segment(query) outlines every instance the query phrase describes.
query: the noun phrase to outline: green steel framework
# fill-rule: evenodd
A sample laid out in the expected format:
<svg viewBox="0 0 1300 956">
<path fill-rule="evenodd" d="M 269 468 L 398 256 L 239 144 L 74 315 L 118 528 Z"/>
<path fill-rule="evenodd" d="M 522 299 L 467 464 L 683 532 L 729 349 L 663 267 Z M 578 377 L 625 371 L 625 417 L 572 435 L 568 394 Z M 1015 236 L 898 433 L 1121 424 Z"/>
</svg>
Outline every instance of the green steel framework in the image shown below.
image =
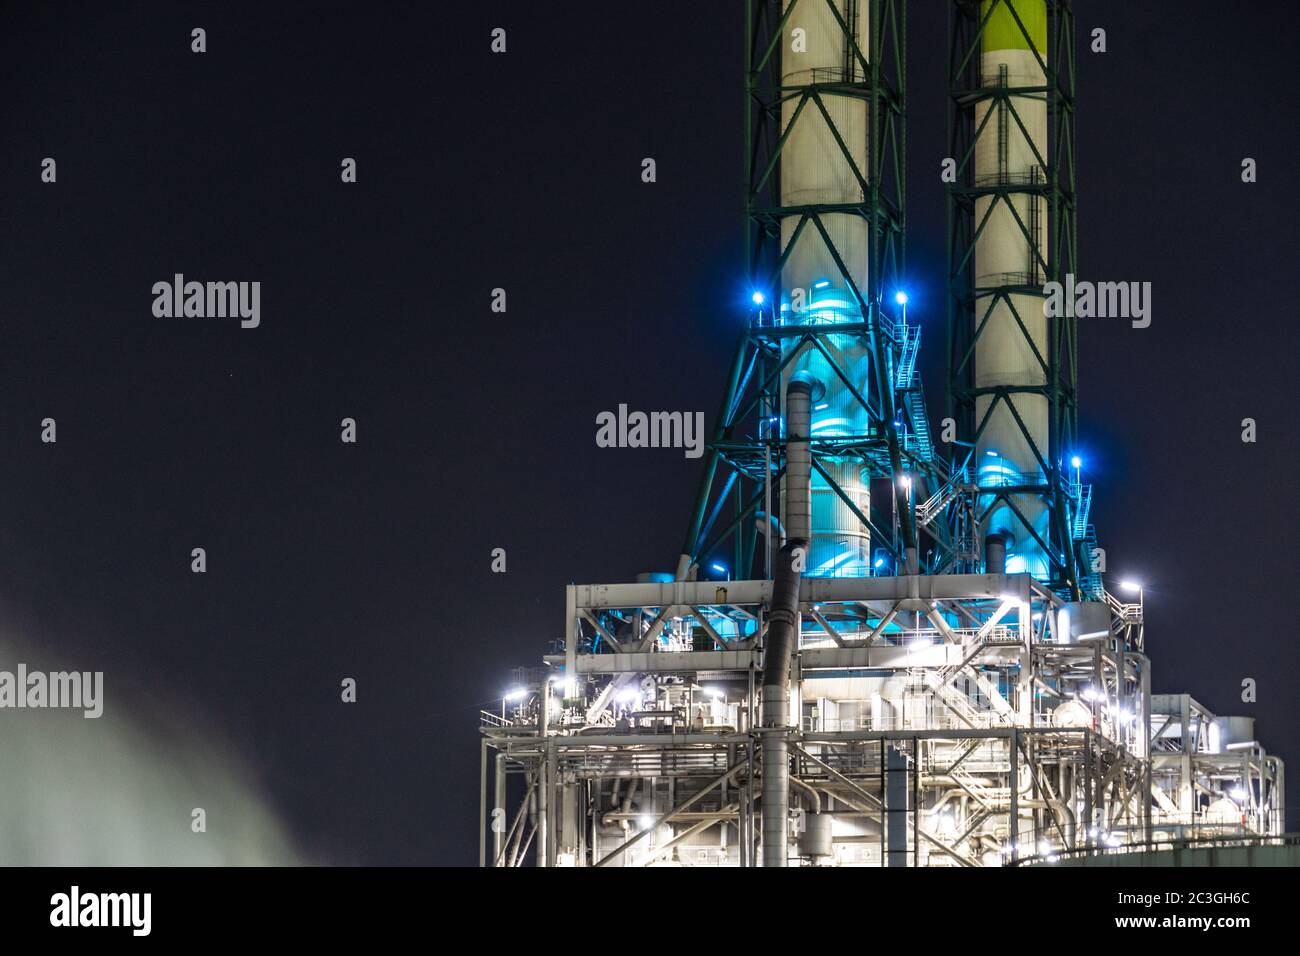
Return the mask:
<svg viewBox="0 0 1300 956">
<path fill-rule="evenodd" d="M 768 424 L 780 415 L 780 377 L 797 353 L 813 348 L 822 352 L 854 399 L 868 411 L 869 434 L 812 441 L 813 467 L 870 531 L 874 547 L 884 547 L 899 563 L 917 540 L 916 524 L 894 476 L 911 474 L 919 490 L 940 485 L 929 443 L 915 438 L 928 433 L 919 381 L 899 384 L 894 380 L 903 344 L 897 326 L 881 307 L 883 293 L 898 286 L 904 269 L 905 205 L 905 0 L 861 0 L 870 4 L 869 49 L 861 49 L 851 27 L 858 2 L 849 0 L 847 17 L 834 0 L 792 0 L 783 12 L 781 0 L 748 0 L 746 15 L 745 135 L 746 261 L 753 288 L 779 304 L 782 266 L 805 229 L 817 230 L 860 309 L 863 321 L 850 324 L 773 324 L 753 315 L 738 344 L 685 541 L 679 573 L 725 543 L 733 549 L 737 576 L 768 576 L 771 568 L 759 559 L 756 514 L 775 508 L 785 443 Z M 819 110 L 863 189 L 863 202 L 850 204 L 782 206 L 779 173 L 782 149 L 798 117 L 807 109 Z M 845 68 L 797 86 L 782 86 L 780 49 L 785 25 L 793 14 L 814 4 L 827 4 L 846 38 Z M 819 463 L 831 455 L 855 457 L 871 465 L 871 477 L 890 481 L 893 511 L 863 514 Z M 868 288 L 857 288 L 821 217 L 848 213 L 868 220 Z M 859 170 L 823 101 L 823 94 L 865 98 L 869 117 L 869 170 Z M 868 350 L 874 374 L 860 391 L 831 357 L 828 336 L 857 336 Z M 781 245 L 781 221 L 799 217 L 789 243 Z M 796 108 L 785 131 L 781 125 L 782 105 L 793 100 Z M 901 437 L 896 419 L 913 433 Z"/>
<path fill-rule="evenodd" d="M 977 388 L 975 384 L 974 347 L 997 302 L 1004 301 L 1029 339 L 1011 298 L 1013 294 L 1043 297 L 1043 285 L 1076 271 L 1075 114 L 1074 20 L 1070 0 L 1047 0 L 1048 63 L 1036 54 L 1046 77 L 1046 86 L 982 86 L 980 72 L 980 47 L 983 30 L 1000 5 L 1006 6 L 1030 49 L 1034 49 L 1026 25 L 1008 0 L 992 0 L 982 12 L 980 0 L 955 0 L 950 6 L 949 112 L 950 156 L 957 160 L 957 182 L 948 186 L 948 365 L 947 414 L 956 421 L 958 441 L 949 446 L 951 472 L 970 474 L 975 445 L 997 404 L 1005 402 L 1031 448 L 1035 442 L 1015 407 L 1015 392 L 1045 394 L 1049 408 L 1049 448 L 1034 448 L 1045 479 L 1041 484 L 1010 486 L 980 493 L 990 501 L 980 512 L 981 519 L 1003 500 L 1050 557 L 1052 585 L 1075 598 L 1098 595 L 1101 584 L 1092 569 L 1092 532 L 1087 520 L 1084 489 L 1070 482 L 1064 459 L 1076 445 L 1077 320 L 1071 315 L 1048 320 L 1048 355 L 1035 353 L 1047 373 L 1045 386 Z M 1044 175 L 1019 181 L 976 182 L 974 157 L 976 141 L 984 129 L 976 122 L 979 104 L 993 102 L 1024 132 L 1025 125 L 1015 108 L 1015 97 L 1045 97 L 1047 104 L 1049 157 L 1035 155 Z M 1005 285 L 975 288 L 975 243 L 997 204 L 1005 203 L 1037 256 L 1032 272 Z M 1010 197 L 1020 194 L 1046 199 L 1050 235 L 1046 261 L 1026 224 L 1016 212 Z M 1050 542 L 1042 542 L 1010 498 L 1017 494 L 1041 494 L 1049 510 Z M 983 420 L 976 422 L 976 398 L 993 395 Z M 994 197 L 983 220 L 976 222 L 976 199 Z M 984 126 L 1000 111 L 992 108 L 985 113 Z"/>
</svg>

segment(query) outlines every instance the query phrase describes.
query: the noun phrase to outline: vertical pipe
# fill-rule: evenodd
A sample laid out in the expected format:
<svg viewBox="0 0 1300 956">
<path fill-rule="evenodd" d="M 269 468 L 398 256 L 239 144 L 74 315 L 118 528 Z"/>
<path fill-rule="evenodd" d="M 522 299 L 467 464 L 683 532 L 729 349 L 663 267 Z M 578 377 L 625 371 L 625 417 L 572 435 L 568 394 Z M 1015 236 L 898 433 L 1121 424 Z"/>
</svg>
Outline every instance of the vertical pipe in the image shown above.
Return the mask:
<svg viewBox="0 0 1300 956">
<path fill-rule="evenodd" d="M 747 786 L 747 813 L 748 819 L 747 848 L 748 866 L 757 867 L 757 831 L 753 806 L 755 783 L 756 754 L 752 736 L 747 744 L 748 773 Z"/>
<path fill-rule="evenodd" d="M 919 868 L 920 833 L 919 833 L 921 805 L 920 784 L 921 772 L 919 736 L 913 736 L 912 768 L 913 774 L 912 802 L 913 820 L 913 866 Z"/>
<path fill-rule="evenodd" d="M 719 839 L 720 857 L 725 859 L 727 853 L 729 820 L 719 820 Z M 739 820 L 741 812 L 740 803 L 743 793 L 743 784 L 736 784 L 737 824 L 735 834 L 739 835 Z M 736 744 L 727 744 L 727 766 L 735 766 L 737 761 Z M 720 795 L 720 806 L 726 806 L 728 802 L 730 781 L 725 781 L 721 788 Z"/>
<path fill-rule="evenodd" d="M 788 717 L 790 660 L 799 616 L 798 607 L 799 573 L 794 570 L 794 550 L 804 544 L 803 540 L 791 539 L 778 554 L 764 660 L 762 695 L 762 792 L 761 817 L 763 867 L 782 867 L 786 865 L 788 849 Z"/>
<path fill-rule="evenodd" d="M 548 830 L 549 844 L 547 848 L 548 866 L 555 866 L 557 861 L 558 843 L 561 832 L 560 822 L 563 812 L 563 804 L 561 798 L 561 776 L 559 772 L 557 756 L 552 746 L 548 743 L 548 778 L 551 788 L 548 803 L 550 810 L 550 818 L 548 822 Z"/>
<path fill-rule="evenodd" d="M 506 754 L 498 753 L 495 759 L 494 808 L 491 816 L 492 840 L 492 866 L 501 866 L 505 831 L 504 825 L 507 781 L 506 772 Z"/>
<path fill-rule="evenodd" d="M 1144 775 L 1143 786 L 1143 828 L 1145 841 L 1150 842 L 1152 838 L 1152 778 L 1153 762 L 1150 751 L 1151 716 L 1150 711 L 1150 663 L 1144 654 L 1133 654 L 1140 668 L 1140 700 L 1136 725 L 1140 730 L 1139 741 L 1140 751 L 1139 755 L 1143 762 Z M 1261 789 L 1261 801 L 1264 796 Z"/>
<path fill-rule="evenodd" d="M 766 530 L 763 536 L 764 540 L 764 579 L 770 579 L 773 572 L 772 560 L 774 541 L 776 536 L 772 521 L 772 455 L 770 442 L 764 448 L 765 462 L 764 485 L 764 520 L 766 524 Z M 765 400 L 764 405 L 764 418 L 770 418 L 770 407 Z"/>
<path fill-rule="evenodd" d="M 885 740 L 882 736 L 879 743 L 880 792 L 881 796 L 880 837 L 881 867 L 887 866 L 886 832 L 887 828 L 887 803 L 886 774 L 886 745 Z"/>
<path fill-rule="evenodd" d="M 1034 758 L 1033 736 L 1029 735 L 1026 739 L 1026 764 L 1030 769 L 1030 792 L 1032 804 L 1031 811 L 1031 828 L 1033 852 L 1037 853 L 1041 843 L 1042 836 L 1046 829 L 1046 822 L 1051 811 L 1047 809 L 1044 802 L 1046 795 L 1040 784 L 1038 773 L 1032 771 L 1035 765 Z"/>
<path fill-rule="evenodd" d="M 784 519 L 788 539 L 808 540 L 811 533 L 811 494 L 810 485 L 812 469 L 811 443 L 811 408 L 812 384 L 803 377 L 790 380 L 786 390 L 786 507 Z"/>
<path fill-rule="evenodd" d="M 544 746 L 540 753 L 537 774 L 536 794 L 537 804 L 535 824 L 536 840 L 537 838 L 535 865 L 540 868 L 549 866 L 548 851 L 550 826 L 549 825 L 549 815 L 548 748 Z"/>
<path fill-rule="evenodd" d="M 788 761 L 789 689 L 791 662 L 799 631 L 799 588 L 811 520 L 810 493 L 811 464 L 810 431 L 812 386 L 805 380 L 792 380 L 786 390 L 787 461 L 786 470 L 787 491 L 786 516 L 788 539 L 778 554 L 765 649 L 762 694 L 762 805 L 761 814 L 764 867 L 785 867 L 788 853 Z"/>
<path fill-rule="evenodd" d="M 1286 832 L 1285 774 L 1285 766 L 1283 762 L 1275 758 L 1273 766 L 1274 770 L 1273 806 L 1275 819 L 1272 825 L 1271 834 L 1280 834 Z"/>
<path fill-rule="evenodd" d="M 1020 851 L 1019 842 L 1018 791 L 1019 769 L 1018 736 L 1016 728 L 1009 730 L 1010 758 L 1010 813 L 1009 836 L 1012 848 L 1011 859 L 1013 864 L 1018 861 Z"/>
<path fill-rule="evenodd" d="M 1093 765 L 1092 734 L 1090 730 L 1084 732 L 1085 751 L 1084 758 L 1084 784 L 1085 812 L 1084 818 L 1085 834 L 1085 846 L 1090 850 L 1093 845 L 1093 778 L 1094 770 Z"/>
<path fill-rule="evenodd" d="M 579 846 L 576 866 L 583 867 L 588 866 L 588 822 L 594 824 L 595 818 L 593 810 L 593 795 L 599 787 L 599 782 L 593 787 L 592 781 L 587 780 L 580 789 L 582 805 L 578 819 Z"/>
<path fill-rule="evenodd" d="M 488 742 L 485 737 L 481 742 L 480 773 L 480 816 L 479 839 L 479 868 L 486 866 L 486 823 L 487 791 L 487 758 Z"/>
</svg>

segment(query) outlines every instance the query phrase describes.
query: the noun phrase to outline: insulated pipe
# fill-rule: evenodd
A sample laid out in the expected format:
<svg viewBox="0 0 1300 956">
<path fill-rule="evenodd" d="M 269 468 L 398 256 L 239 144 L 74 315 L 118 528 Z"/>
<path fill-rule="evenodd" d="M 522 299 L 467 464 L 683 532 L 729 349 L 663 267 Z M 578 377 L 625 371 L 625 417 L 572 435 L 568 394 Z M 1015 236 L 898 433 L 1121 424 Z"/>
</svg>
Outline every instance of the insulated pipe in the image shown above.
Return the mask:
<svg viewBox="0 0 1300 956">
<path fill-rule="evenodd" d="M 759 510 L 755 517 L 755 524 L 757 531 L 765 536 L 769 535 L 769 530 L 775 539 L 779 541 L 785 537 L 785 529 L 778 517 Z"/>
<path fill-rule="evenodd" d="M 810 439 L 812 382 L 798 375 L 786 387 L 786 525 L 788 540 L 777 555 L 765 648 L 762 693 L 762 796 L 761 814 L 764 867 L 785 867 L 788 850 L 789 759 L 787 739 L 790 669 L 800 625 L 799 592 L 801 574 L 807 560 L 806 549 L 811 522 L 811 456 Z"/>
<path fill-rule="evenodd" d="M 816 814 L 821 812 L 821 801 L 819 793 L 817 790 L 797 777 L 792 775 L 789 779 L 790 784 L 797 789 L 806 794 L 810 804 L 809 812 Z"/>
<path fill-rule="evenodd" d="M 798 609 L 800 574 L 796 569 L 795 551 L 805 547 L 805 540 L 791 538 L 777 554 L 772 601 L 767 632 L 762 687 L 762 791 L 761 818 L 764 867 L 785 867 L 789 843 L 787 830 L 789 781 L 787 729 L 791 661 L 799 625 Z"/>
<path fill-rule="evenodd" d="M 789 538 L 807 541 L 811 530 L 811 496 L 810 485 L 812 469 L 811 444 L 811 402 L 814 383 L 808 378 L 799 374 L 788 383 L 786 391 L 786 489 L 785 526 Z"/>
<path fill-rule="evenodd" d="M 498 752 L 495 759 L 494 788 L 494 804 L 492 834 L 492 859 L 494 868 L 501 865 L 506 834 L 504 826 L 504 817 L 507 794 L 507 754 Z"/>
<path fill-rule="evenodd" d="M 1076 836 L 1076 819 L 1073 811 L 1067 802 L 1057 799 L 1051 799 L 1046 801 L 1050 809 L 1056 813 L 1059 819 L 1064 821 L 1063 831 L 1064 835 L 1064 844 L 1066 848 L 1074 848 Z"/>
<path fill-rule="evenodd" d="M 610 809 L 602 814 L 600 822 L 603 827 L 614 828 L 619 827 L 626 832 L 628 828 L 628 817 L 632 812 L 632 804 L 636 794 L 639 780 L 634 778 L 630 782 L 624 798 L 619 800 L 620 780 L 616 777 L 610 800 Z M 619 816 L 622 819 L 612 819 Z"/>
<path fill-rule="evenodd" d="M 536 797 L 535 831 L 537 838 L 535 865 L 541 869 L 549 866 L 549 856 L 548 852 L 550 825 L 549 792 L 550 782 L 547 755 L 544 750 L 539 764 Z"/>
</svg>

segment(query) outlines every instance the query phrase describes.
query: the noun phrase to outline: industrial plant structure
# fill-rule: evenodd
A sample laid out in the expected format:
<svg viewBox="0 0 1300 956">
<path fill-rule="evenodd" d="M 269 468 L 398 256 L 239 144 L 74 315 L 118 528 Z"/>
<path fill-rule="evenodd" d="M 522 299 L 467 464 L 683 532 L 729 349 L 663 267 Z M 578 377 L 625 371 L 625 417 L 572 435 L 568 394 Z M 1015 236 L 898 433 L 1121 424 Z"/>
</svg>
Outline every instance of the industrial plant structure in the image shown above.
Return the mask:
<svg viewBox="0 0 1300 956">
<path fill-rule="evenodd" d="M 747 4 L 747 208 L 753 307 L 730 369 L 700 489 L 675 569 L 625 583 L 568 586 L 563 631 L 542 667 L 523 670 L 502 709 L 483 715 L 481 863 L 491 866 L 795 865 L 988 866 L 1210 838 L 1264 839 L 1283 832 L 1283 765 L 1256 741 L 1251 718 L 1213 715 L 1188 695 L 1152 695 L 1140 587 L 1110 589 L 1102 576 L 1076 442 L 1076 319 L 1046 316 L 1043 286 L 1075 272 L 1074 23 L 1069 0 L 956 0 L 951 3 L 947 411 L 939 429 L 930 426 L 917 361 L 921 329 L 908 321 L 904 277 L 905 3 L 901 0 L 750 0 Z"/>
</svg>

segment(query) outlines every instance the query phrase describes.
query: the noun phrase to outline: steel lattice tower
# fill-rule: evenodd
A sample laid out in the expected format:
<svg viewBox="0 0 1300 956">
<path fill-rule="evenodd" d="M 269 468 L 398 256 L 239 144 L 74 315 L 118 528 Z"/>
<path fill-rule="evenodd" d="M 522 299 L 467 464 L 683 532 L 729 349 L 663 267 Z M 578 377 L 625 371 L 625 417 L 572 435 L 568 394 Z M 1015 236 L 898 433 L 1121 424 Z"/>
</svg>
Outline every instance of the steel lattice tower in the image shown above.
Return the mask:
<svg viewBox="0 0 1300 956">
<path fill-rule="evenodd" d="M 839 396 L 842 427 L 821 430 L 812 436 L 814 483 L 814 510 L 838 513 L 838 537 L 852 536 L 902 568 L 919 537 L 909 495 L 894 479 L 907 473 L 917 482 L 915 494 L 939 486 L 919 378 L 913 366 L 920 331 L 897 319 L 903 311 L 886 301 L 900 285 L 905 263 L 905 5 L 899 0 L 875 0 L 837 5 L 818 0 L 749 0 L 746 23 L 746 257 L 753 289 L 762 297 L 740 339 L 678 568 L 681 579 L 712 550 L 730 543 L 738 575 L 770 576 L 770 557 L 762 558 L 760 524 L 772 526 L 779 500 L 785 439 L 779 425 L 784 387 L 801 366 L 814 362 L 824 385 Z M 800 169 L 816 149 L 818 167 L 802 185 L 782 180 L 782 158 L 802 150 Z M 889 508 L 878 508 L 868 486 L 877 479 L 890 482 Z M 866 555 L 841 560 L 832 573 L 859 573 Z M 806 64 L 788 51 L 799 42 L 798 29 L 812 46 Z M 834 63 L 816 51 L 837 49 Z"/>
<path fill-rule="evenodd" d="M 1029 558 L 1024 568 L 1076 599 L 1100 595 L 1100 582 L 1092 571 L 1092 530 L 1088 522 L 1089 490 L 1070 478 L 1069 459 L 1076 443 L 1077 320 L 1072 316 L 1048 319 L 1043 311 L 1044 285 L 1076 271 L 1074 20 L 1069 0 L 959 0 L 950 5 L 949 111 L 950 155 L 956 162 L 957 182 L 949 186 L 948 414 L 956 421 L 958 442 L 950 446 L 951 470 L 978 484 L 978 519 L 986 532 L 1006 533 Z"/>
</svg>

